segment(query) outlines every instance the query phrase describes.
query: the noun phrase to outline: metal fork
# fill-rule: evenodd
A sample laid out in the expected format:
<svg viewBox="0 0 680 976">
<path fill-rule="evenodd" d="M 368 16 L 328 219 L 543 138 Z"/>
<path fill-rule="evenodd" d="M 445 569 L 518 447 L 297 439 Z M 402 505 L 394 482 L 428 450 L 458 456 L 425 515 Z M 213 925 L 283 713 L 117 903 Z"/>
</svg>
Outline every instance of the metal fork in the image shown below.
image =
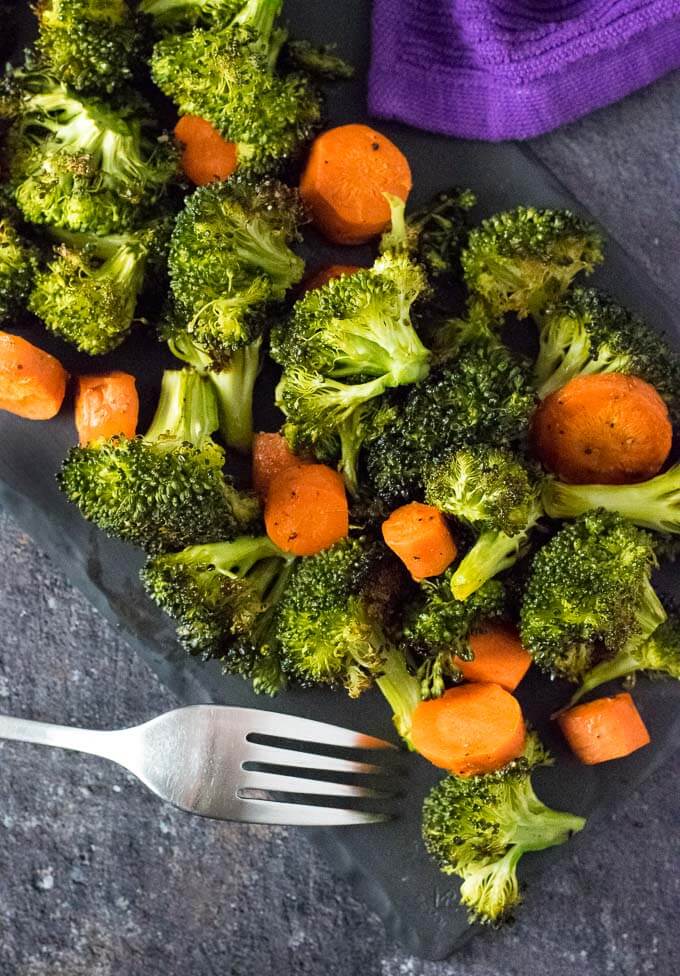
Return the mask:
<svg viewBox="0 0 680 976">
<path fill-rule="evenodd" d="M 259 823 L 316 826 L 336 826 L 373 823 L 392 819 L 384 805 L 401 792 L 400 768 L 388 760 L 396 748 L 386 741 L 322 722 L 254 709 L 213 705 L 198 705 L 172 710 L 136 727 L 112 731 L 93 731 L 0 715 L 0 738 L 74 750 L 106 758 L 128 769 L 159 797 L 188 812 L 215 819 Z M 377 753 L 372 762 L 321 754 L 328 746 L 354 750 L 373 750 Z M 349 806 L 344 800 L 372 801 L 369 809 Z M 337 800 L 339 805 L 317 805 Z M 317 802 L 299 802 L 300 797 Z"/>
</svg>

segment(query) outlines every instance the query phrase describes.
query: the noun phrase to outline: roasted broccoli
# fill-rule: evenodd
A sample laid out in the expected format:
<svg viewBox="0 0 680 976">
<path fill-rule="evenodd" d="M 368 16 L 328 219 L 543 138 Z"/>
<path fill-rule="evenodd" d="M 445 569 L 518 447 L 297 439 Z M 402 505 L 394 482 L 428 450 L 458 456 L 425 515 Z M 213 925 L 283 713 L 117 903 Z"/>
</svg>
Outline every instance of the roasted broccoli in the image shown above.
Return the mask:
<svg viewBox="0 0 680 976">
<path fill-rule="evenodd" d="M 20 311 L 25 305 L 32 286 L 38 263 L 36 250 L 22 238 L 13 221 L 7 216 L 0 215 L 0 324 Z"/>
<path fill-rule="evenodd" d="M 534 373 L 539 396 L 543 398 L 578 376 L 607 372 L 617 372 L 635 375 L 652 384 L 676 412 L 680 388 L 680 358 L 666 343 L 660 335 L 649 329 L 643 321 L 610 297 L 593 289 L 575 288 L 558 304 L 548 307 L 540 321 L 540 349 Z"/>
<path fill-rule="evenodd" d="M 167 371 L 163 376 L 159 405 L 150 428 L 143 437 L 128 438 L 121 436 L 71 449 L 57 478 L 60 488 L 80 509 L 84 517 L 112 535 L 137 545 L 151 553 L 175 550 L 190 545 L 234 538 L 257 526 L 259 521 L 259 503 L 249 495 L 237 491 L 223 476 L 224 452 L 209 436 L 218 426 L 217 408 L 212 387 L 191 370 Z"/>
<path fill-rule="evenodd" d="M 50 73 L 74 90 L 109 93 L 120 89 L 132 81 L 136 64 L 142 57 L 142 38 L 140 26 L 125 0 L 43 0 L 34 8 L 39 22 L 39 34 L 36 44 L 36 52 L 39 60 Z"/>
<path fill-rule="evenodd" d="M 155 26 L 161 31 L 170 31 L 192 27 L 208 27 L 229 23 L 243 5 L 243 0 L 141 0 L 138 6 L 139 12 L 152 18 Z"/>
<path fill-rule="evenodd" d="M 541 480 L 511 452 L 493 447 L 478 445 L 461 449 L 440 461 L 431 464 L 425 476 L 425 496 L 428 503 L 472 527 L 478 536 L 472 547 L 452 573 L 450 582 L 453 595 L 456 599 L 465 600 L 485 582 L 513 565 L 526 551 L 531 531 L 543 513 L 540 501 Z"/>
<path fill-rule="evenodd" d="M 16 71 L 12 80 L 14 96 L 14 120 L 8 135 L 8 153 L 10 189 L 17 205 L 30 222 L 103 235 L 140 225 L 152 213 L 177 171 L 177 156 L 171 142 L 158 136 L 146 120 L 148 108 L 137 99 L 127 99 L 124 107 L 114 108 L 97 99 L 76 95 L 58 80 L 35 71 Z"/>
<path fill-rule="evenodd" d="M 428 464 L 467 444 L 492 443 L 507 448 L 523 443 L 535 404 L 535 396 L 520 365 L 506 350 L 481 342 L 465 346 L 453 360 L 432 371 L 426 379 L 403 393 L 397 391 L 389 396 L 373 419 L 365 447 L 366 478 L 373 492 L 390 504 L 411 498 L 422 491 L 424 470 Z"/>
<path fill-rule="evenodd" d="M 649 580 L 656 561 L 651 536 L 615 514 L 596 511 L 585 514 L 572 523 L 564 525 L 534 558 L 521 609 L 521 640 L 541 670 L 577 683 L 601 659 L 636 650 L 667 617 Z"/>
<path fill-rule="evenodd" d="M 273 615 L 292 568 L 292 558 L 281 551 L 265 536 L 242 536 L 231 541 L 191 546 L 180 552 L 151 557 L 141 575 L 145 588 L 154 601 L 176 621 L 178 639 L 189 653 L 222 660 L 226 671 L 252 678 L 255 690 L 273 694 L 281 685 L 281 673 L 272 632 Z"/>
<path fill-rule="evenodd" d="M 417 673 L 421 683 L 421 694 L 424 699 L 440 696 L 444 692 L 446 681 L 456 682 L 463 678 L 453 659 L 471 660 L 473 656 L 469 642 L 470 635 L 479 632 L 488 621 L 504 617 L 508 608 L 504 585 L 495 579 L 487 581 L 465 601 L 456 599 L 451 592 L 451 579 L 456 571 L 450 568 L 439 578 L 420 581 L 418 594 L 409 602 L 404 613 L 403 638 L 420 662 Z"/>
<path fill-rule="evenodd" d="M 590 273 L 602 259 L 602 238 L 592 224 L 568 211 L 538 210 L 532 207 L 519 207 L 515 210 L 491 216 L 470 232 L 461 260 L 465 279 L 471 291 L 486 300 L 493 314 L 500 315 L 513 311 L 521 318 L 539 315 L 547 305 L 561 297 L 579 272 Z"/>
<path fill-rule="evenodd" d="M 124 341 L 133 325 L 138 298 L 144 284 L 147 265 L 163 248 L 167 235 L 167 225 L 162 221 L 143 230 L 104 237 L 55 231 L 52 236 L 61 240 L 45 270 L 37 273 L 29 301 L 30 310 L 43 320 L 48 329 L 89 355 L 99 355 L 112 351 Z"/>
<path fill-rule="evenodd" d="M 537 766 L 552 764 L 552 760 L 534 733 L 529 733 L 523 756 L 494 773 L 469 777 L 447 776 L 431 790 L 423 805 L 423 838 L 427 849 L 445 873 L 462 878 L 460 897 L 473 920 L 497 924 L 508 918 L 521 901 L 517 870 L 518 863 L 526 852 L 542 850 L 563 843 L 585 826 L 584 818 L 549 808 L 537 798 L 531 782 L 531 773 Z"/>
<path fill-rule="evenodd" d="M 467 238 L 469 230 L 469 212 L 476 203 L 476 198 L 471 191 L 454 187 L 438 194 L 424 206 L 410 214 L 406 220 L 409 237 L 414 258 L 425 269 L 430 283 L 436 283 L 440 277 L 451 278 L 459 276 L 461 249 Z"/>
<path fill-rule="evenodd" d="M 283 0 L 247 0 L 228 24 L 169 35 L 156 43 L 151 60 L 152 77 L 160 89 L 175 102 L 180 115 L 196 115 L 211 122 L 225 138 L 236 144 L 239 171 L 267 172 L 300 150 L 321 122 L 321 98 L 309 75 L 302 71 L 281 72 L 278 65 L 280 51 L 286 39 L 286 32 L 275 25 Z"/>
<path fill-rule="evenodd" d="M 408 671 L 401 651 L 394 646 L 387 635 L 387 629 L 401 585 L 400 570 L 382 543 L 368 543 L 360 539 L 345 539 L 316 555 L 299 561 L 280 603 L 277 618 L 277 635 L 283 667 L 286 674 L 302 685 L 344 686 L 351 697 L 356 697 L 374 683 L 380 687 L 393 708 L 395 724 L 401 735 L 408 737 L 411 715 L 419 699 L 418 682 Z"/>
</svg>

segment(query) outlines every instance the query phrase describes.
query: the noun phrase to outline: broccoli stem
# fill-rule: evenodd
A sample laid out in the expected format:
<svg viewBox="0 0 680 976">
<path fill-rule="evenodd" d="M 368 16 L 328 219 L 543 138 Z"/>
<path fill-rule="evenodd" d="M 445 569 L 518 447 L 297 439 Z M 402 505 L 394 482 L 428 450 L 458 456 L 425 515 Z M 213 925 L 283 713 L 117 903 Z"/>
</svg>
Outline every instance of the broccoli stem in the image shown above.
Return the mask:
<svg viewBox="0 0 680 976">
<path fill-rule="evenodd" d="M 585 328 L 568 317 L 563 323 L 561 319 L 556 323 L 546 322 L 541 332 L 539 352 L 534 369 L 534 377 L 539 397 L 542 399 L 563 386 L 582 371 L 589 357 L 590 343 Z"/>
<path fill-rule="evenodd" d="M 385 698 L 393 710 L 393 720 L 396 730 L 404 740 L 409 749 L 413 748 L 410 741 L 413 713 L 421 699 L 419 681 L 408 670 L 403 652 L 395 647 L 389 647 L 383 662 L 382 672 L 376 679 L 376 683 Z"/>
<path fill-rule="evenodd" d="M 243 453 L 251 452 L 253 432 L 253 402 L 254 388 L 261 365 L 261 353 L 262 337 L 235 352 L 227 369 L 219 372 L 208 371 L 205 375 L 216 391 L 220 422 L 219 429 L 225 444 Z"/>
<path fill-rule="evenodd" d="M 176 555 L 177 560 L 184 565 L 211 566 L 218 572 L 233 578 L 241 578 L 250 572 L 261 560 L 279 559 L 290 560 L 290 556 L 284 553 L 266 536 L 243 536 L 230 541 L 197 545 L 186 548 Z M 265 589 L 275 577 L 273 565 L 267 565 L 260 581 Z M 173 555 L 163 557 L 167 562 L 172 561 Z"/>
<path fill-rule="evenodd" d="M 569 485 L 548 478 L 543 489 L 543 504 L 548 515 L 555 518 L 574 518 L 588 511 L 601 508 L 617 513 L 637 525 L 656 531 L 670 533 L 680 533 L 680 464 L 675 464 L 666 472 L 642 483 L 623 485 Z"/>
<path fill-rule="evenodd" d="M 219 421 L 217 402 L 213 389 L 202 376 L 190 369 L 184 370 L 166 370 L 162 378 L 159 402 L 153 419 L 144 439 L 151 442 L 172 441 L 187 442 L 198 447 L 218 429 Z"/>
<path fill-rule="evenodd" d="M 498 530 L 486 530 L 481 533 L 472 548 L 463 559 L 451 578 L 451 590 L 456 600 L 465 600 L 476 591 L 488 580 L 514 565 L 525 552 L 529 537 L 531 525 L 524 530 L 512 536 Z"/>
<path fill-rule="evenodd" d="M 272 32 L 274 24 L 280 12 L 282 5 L 282 0 L 248 0 L 230 23 L 236 25 L 249 27 L 258 34 L 263 43 L 267 43 Z"/>
</svg>

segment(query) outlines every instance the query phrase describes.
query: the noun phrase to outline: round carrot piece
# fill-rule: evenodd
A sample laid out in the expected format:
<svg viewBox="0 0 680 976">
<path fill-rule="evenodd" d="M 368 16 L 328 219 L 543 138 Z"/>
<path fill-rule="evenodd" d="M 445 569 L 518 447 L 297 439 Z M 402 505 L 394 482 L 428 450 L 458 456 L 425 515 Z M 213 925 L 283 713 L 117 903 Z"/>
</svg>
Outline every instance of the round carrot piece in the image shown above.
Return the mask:
<svg viewBox="0 0 680 976">
<path fill-rule="evenodd" d="M 649 733 L 630 694 L 624 692 L 614 696 L 600 698 L 568 709 L 557 716 L 557 722 L 571 749 L 582 763 L 592 765 L 627 756 L 651 742 Z"/>
<path fill-rule="evenodd" d="M 402 561 L 415 580 L 419 580 L 440 574 L 456 559 L 457 549 L 445 518 L 435 507 L 418 502 L 411 502 L 394 510 L 382 525 L 382 532 L 385 543 Z"/>
<path fill-rule="evenodd" d="M 509 624 L 496 623 L 479 633 L 470 635 L 469 643 L 475 658 L 468 661 L 454 656 L 455 665 L 466 680 L 474 682 L 490 682 L 498 684 L 509 692 L 514 691 L 521 681 L 532 663 L 532 657 L 522 645 L 517 628 Z"/>
<path fill-rule="evenodd" d="M 521 754 L 525 745 L 526 729 L 519 702 L 509 693 L 496 683 L 470 683 L 449 689 L 439 698 L 420 702 L 413 713 L 410 740 L 415 749 L 433 764 L 461 776 L 489 773 L 500 768 Z"/>
<path fill-rule="evenodd" d="M 216 129 L 207 121 L 197 116 L 186 115 L 180 118 L 175 127 L 174 133 L 177 139 L 183 146 L 181 158 L 183 172 L 196 186 L 202 186 L 217 180 L 227 179 L 237 169 L 237 148 L 235 144 L 224 139 Z"/>
<path fill-rule="evenodd" d="M 614 373 L 606 373 L 577 377 L 547 397 L 535 413 L 532 425 L 532 441 L 535 454 L 546 467 L 567 483 L 625 484 L 649 479 L 659 472 L 670 452 L 672 440 L 672 428 L 666 404 L 653 387 L 637 377 Z"/>
<path fill-rule="evenodd" d="M 19 336 L 0 331 L 0 409 L 31 420 L 47 420 L 57 415 L 64 400 L 68 373 L 56 358 Z"/>
<path fill-rule="evenodd" d="M 385 136 L 364 124 L 350 124 L 327 130 L 314 140 L 300 183 L 300 193 L 311 214 L 314 224 L 330 241 L 340 244 L 361 244 L 382 233 L 390 223 L 390 208 L 384 194 L 388 193 L 406 200 L 413 185 L 409 164 L 402 152 Z"/>
<path fill-rule="evenodd" d="M 332 279 L 352 274 L 363 269 L 362 266 L 334 264 L 319 270 L 303 281 L 301 287 L 302 293 L 321 287 L 326 284 Z"/>
<path fill-rule="evenodd" d="M 85 445 L 97 439 L 106 439 L 118 435 L 132 437 L 136 434 L 139 410 L 139 399 L 137 394 L 135 377 L 125 372 L 115 371 L 107 374 L 79 377 L 75 402 L 75 422 L 80 444 Z"/>
<path fill-rule="evenodd" d="M 280 549 L 298 556 L 308 556 L 319 552 L 348 535 L 349 527 L 349 513 L 344 481 L 338 472 L 324 465 L 316 464 L 297 464 L 282 471 L 271 481 L 265 505 L 265 524 L 268 536 Z"/>
<path fill-rule="evenodd" d="M 252 482 L 254 490 L 260 498 L 266 498 L 272 480 L 282 471 L 293 466 L 310 463 L 294 454 L 291 450 L 284 436 L 278 433 L 266 433 L 262 432 L 254 434 L 252 445 Z"/>
</svg>

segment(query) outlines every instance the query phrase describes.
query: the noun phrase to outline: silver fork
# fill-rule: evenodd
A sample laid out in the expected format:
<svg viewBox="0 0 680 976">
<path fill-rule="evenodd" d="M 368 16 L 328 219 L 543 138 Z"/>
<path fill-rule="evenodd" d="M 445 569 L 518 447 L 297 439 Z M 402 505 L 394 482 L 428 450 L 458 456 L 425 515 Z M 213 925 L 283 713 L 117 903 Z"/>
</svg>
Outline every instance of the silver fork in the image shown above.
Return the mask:
<svg viewBox="0 0 680 976">
<path fill-rule="evenodd" d="M 386 741 L 322 722 L 254 709 L 213 705 L 198 705 L 172 710 L 136 727 L 112 731 L 93 731 L 0 715 L 0 738 L 74 750 L 106 758 L 128 769 L 159 797 L 188 812 L 215 819 L 259 823 L 316 826 L 337 826 L 373 823 L 392 819 L 384 804 L 401 793 L 400 769 L 387 758 L 396 754 L 395 747 Z M 377 752 L 372 762 L 323 754 L 314 749 L 320 745 Z M 353 807 L 342 802 L 347 799 L 371 802 L 370 809 Z M 326 802 L 338 800 L 338 806 L 299 802 L 299 797 Z"/>
</svg>

